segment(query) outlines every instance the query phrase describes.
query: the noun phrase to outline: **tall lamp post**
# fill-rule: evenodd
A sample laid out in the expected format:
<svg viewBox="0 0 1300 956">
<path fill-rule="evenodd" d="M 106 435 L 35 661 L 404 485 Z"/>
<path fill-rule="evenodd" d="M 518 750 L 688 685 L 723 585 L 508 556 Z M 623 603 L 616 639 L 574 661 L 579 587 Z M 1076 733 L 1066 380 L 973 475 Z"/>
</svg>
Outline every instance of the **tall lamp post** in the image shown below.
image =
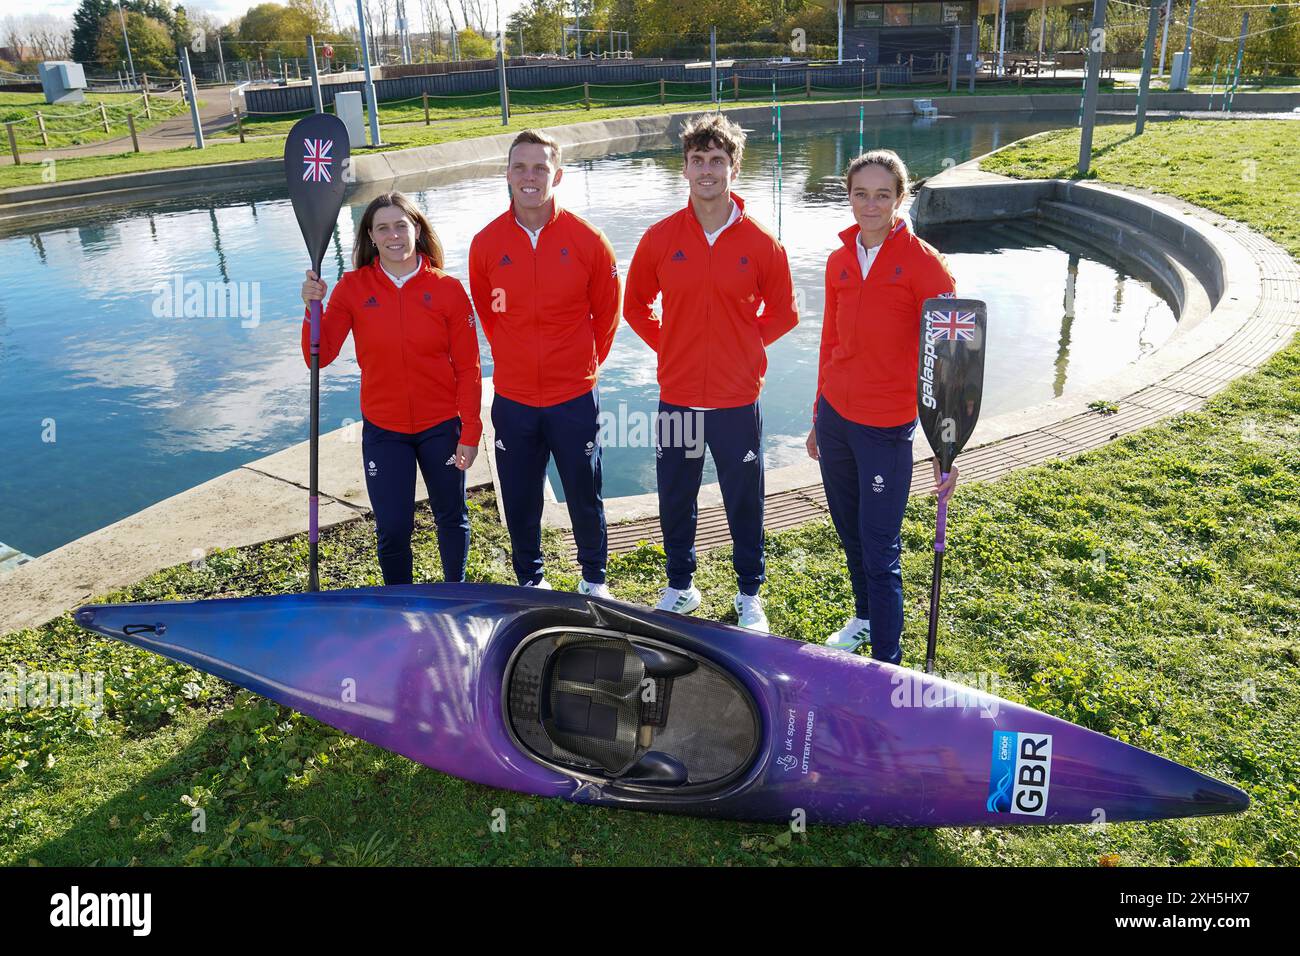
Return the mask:
<svg viewBox="0 0 1300 956">
<path fill-rule="evenodd" d="M 133 59 L 129 42 L 129 38 L 123 9 L 121 5 L 121 0 L 117 0 L 117 4 L 121 22 L 129 67 L 133 85 L 137 84 L 136 76 L 133 63 Z"/>
</svg>

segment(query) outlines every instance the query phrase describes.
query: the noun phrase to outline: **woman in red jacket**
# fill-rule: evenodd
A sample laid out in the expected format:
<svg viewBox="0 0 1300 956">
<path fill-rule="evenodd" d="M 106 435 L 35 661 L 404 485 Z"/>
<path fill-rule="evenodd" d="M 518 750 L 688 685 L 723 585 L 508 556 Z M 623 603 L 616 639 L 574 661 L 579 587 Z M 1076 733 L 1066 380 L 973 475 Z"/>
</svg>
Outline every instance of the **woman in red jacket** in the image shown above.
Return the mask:
<svg viewBox="0 0 1300 956">
<path fill-rule="evenodd" d="M 912 440 L 917 417 L 917 387 L 921 307 L 926 298 L 955 294 L 954 282 L 940 253 L 912 233 L 899 211 L 907 194 L 908 172 L 901 159 L 890 150 L 874 150 L 856 158 L 847 168 L 846 183 L 856 224 L 840 233 L 842 244 L 831 253 L 826 266 L 826 297 L 813 428 L 807 439 L 808 454 L 819 461 L 832 520 L 844 546 L 855 602 L 855 614 L 826 644 L 850 651 L 870 641 L 874 658 L 898 664 L 902 626 L 901 526 L 912 477 Z M 936 493 L 948 494 L 957 481 L 956 467 L 942 485 L 935 463 Z"/>
<path fill-rule="evenodd" d="M 372 200 L 358 225 L 353 252 L 354 269 L 341 276 L 321 322 L 320 367 L 334 360 L 351 331 L 361 372 L 362 447 L 368 493 L 376 523 L 379 561 L 385 584 L 412 584 L 415 473 L 417 465 L 424 478 L 435 520 L 444 581 L 463 581 L 469 545 L 469 520 L 465 494 L 465 473 L 476 457 L 480 435 L 481 377 L 477 337 L 471 304 L 459 280 L 443 272 L 444 256 L 438 237 L 423 214 L 403 194 L 386 193 Z M 301 292 L 305 303 L 325 298 L 326 284 L 309 270 Z M 303 355 L 309 360 L 309 323 L 305 318 L 302 333 Z"/>
</svg>

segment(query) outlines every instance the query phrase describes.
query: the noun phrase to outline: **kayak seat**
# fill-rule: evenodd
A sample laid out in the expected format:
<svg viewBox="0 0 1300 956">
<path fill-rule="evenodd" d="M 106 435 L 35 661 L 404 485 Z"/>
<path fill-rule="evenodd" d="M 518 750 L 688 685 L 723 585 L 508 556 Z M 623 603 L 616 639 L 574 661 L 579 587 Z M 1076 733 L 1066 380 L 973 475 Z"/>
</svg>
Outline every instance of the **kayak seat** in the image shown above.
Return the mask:
<svg viewBox="0 0 1300 956">
<path fill-rule="evenodd" d="M 645 676 L 645 665 L 626 642 L 600 641 L 570 644 L 556 650 L 549 663 L 549 680 L 544 679 L 549 706 L 542 715 L 542 722 L 554 742 L 563 749 L 594 762 L 610 773 L 618 773 L 628 768 L 637 757 L 637 737 L 640 724 L 640 685 Z"/>
<path fill-rule="evenodd" d="M 509 725 L 520 743 L 544 760 L 617 783 L 660 789 L 713 785 L 735 776 L 756 757 L 759 740 L 759 721 L 749 695 L 723 671 L 703 659 L 657 642 L 631 639 L 626 635 L 566 628 L 548 628 L 538 639 L 522 643 L 507 677 Z"/>
</svg>

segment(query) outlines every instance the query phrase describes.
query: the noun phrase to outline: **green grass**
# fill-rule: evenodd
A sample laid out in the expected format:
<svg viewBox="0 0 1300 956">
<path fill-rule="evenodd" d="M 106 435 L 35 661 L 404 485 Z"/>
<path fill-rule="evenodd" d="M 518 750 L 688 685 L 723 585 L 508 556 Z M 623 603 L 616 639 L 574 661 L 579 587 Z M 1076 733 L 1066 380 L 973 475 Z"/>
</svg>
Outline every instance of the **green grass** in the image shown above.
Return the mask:
<svg viewBox="0 0 1300 956">
<path fill-rule="evenodd" d="M 1300 774 L 1300 455 L 1296 450 L 1300 396 L 1300 349 L 1293 347 L 1207 407 L 1078 459 L 963 488 L 953 507 L 940 654 L 942 671 L 996 674 L 998 692 L 1231 781 L 1251 792 L 1253 807 L 1241 816 L 1089 828 L 915 830 L 817 827 L 787 843 L 778 825 L 740 824 L 594 809 L 496 791 L 438 774 L 162 658 L 80 632 L 69 618 L 0 638 L 0 670 L 104 671 L 108 710 L 96 723 L 72 710 L 0 710 L 0 863 L 100 864 L 382 862 L 406 863 L 1091 864 L 1112 853 L 1125 865 L 1295 863 L 1300 837 L 1296 798 Z M 825 521 L 769 536 L 768 612 L 775 632 L 814 641 L 840 624 L 852 603 L 838 540 Z M 295 591 L 304 588 L 305 538 L 210 555 L 204 568 L 172 568 L 112 597 L 116 601 Z M 933 503 L 915 500 L 904 526 L 907 617 L 905 664 L 919 666 L 923 650 Z M 324 588 L 377 583 L 373 525 L 362 521 L 324 533 Z M 505 539 L 489 497 L 474 500 L 471 579 L 506 582 Z M 615 594 L 647 602 L 663 581 L 663 552 L 648 544 L 610 564 Z M 726 549 L 705 555 L 697 580 L 706 594 L 701 614 L 728 620 L 734 584 Z M 434 529 L 423 517 L 416 533 L 417 577 L 436 578 Z M 558 587 L 573 588 L 577 577 L 548 537 L 548 575 Z M 191 804 L 205 811 L 207 833 L 192 832 Z M 494 809 L 507 811 L 507 833 L 491 832 Z"/>
<path fill-rule="evenodd" d="M 423 126 L 423 108 L 418 101 L 400 106 L 380 108 L 384 144 L 381 151 L 414 147 L 542 126 L 667 113 L 708 108 L 707 90 L 703 99 L 678 98 L 661 107 L 656 103 L 633 105 L 564 108 L 560 102 L 525 110 L 516 108 L 508 126 L 500 125 L 497 102 L 452 110 L 444 107 L 437 125 Z M 59 159 L 52 170 L 57 182 L 85 179 L 125 173 L 226 163 L 278 157 L 283 154 L 283 136 L 302 113 L 286 117 L 251 117 L 245 124 L 246 136 L 268 136 L 242 143 L 227 140 L 213 141 L 203 150 L 187 147 L 161 151 Z M 38 162 L 0 168 L 0 189 L 51 182 L 49 167 Z M 907 90 L 885 90 L 881 98 L 933 97 L 943 94 L 945 88 L 918 86 Z M 758 96 L 736 103 L 724 97 L 723 110 L 759 106 L 771 101 Z M 978 88 L 977 96 L 1016 93 L 1015 85 Z M 1075 86 L 1034 87 L 1034 92 L 1078 92 Z M 803 101 L 802 89 L 786 98 L 782 102 Z M 814 96 L 820 100 L 842 99 L 841 93 Z M 515 93 L 517 99 L 538 94 Z"/>
<path fill-rule="evenodd" d="M 48 625 L 0 636 L 0 670 L 99 671 L 106 675 L 106 712 L 96 721 L 75 710 L 0 709 L 0 864 L 322 863 L 1078 865 L 1297 865 L 1300 834 L 1300 357 L 1295 342 L 1258 371 L 1239 380 L 1204 407 L 1077 458 L 962 487 L 952 505 L 939 659 L 943 672 L 995 674 L 997 692 L 1233 782 L 1252 795 L 1250 811 L 1231 817 L 1089 827 L 916 829 L 814 827 L 797 837 L 780 825 L 744 824 L 587 808 L 488 789 L 439 774 L 162 658 L 81 632 L 67 614 Z M 833 530 L 823 521 L 768 536 L 767 608 L 774 632 L 815 641 L 840 625 L 852 606 L 842 553 Z M 298 538 L 214 554 L 201 567 L 170 568 L 112 596 L 115 601 L 293 592 L 305 588 L 306 539 Z M 904 525 L 905 664 L 917 667 L 923 658 L 934 503 L 912 500 Z M 373 525 L 365 519 L 322 534 L 323 587 L 377 584 Z M 507 581 L 507 540 L 488 495 L 472 501 L 471 580 Z M 610 562 L 611 587 L 620 598 L 647 602 L 663 582 L 663 551 L 647 544 Z M 706 597 L 699 614 L 728 621 L 734 584 L 728 548 L 704 554 L 697 579 Z M 1239 209 L 1243 218 L 1300 251 L 1261 195 Z M 416 533 L 417 578 L 436 579 L 436 542 L 430 520 L 422 515 Z M 558 588 L 574 588 L 578 568 L 563 560 L 559 538 L 547 534 L 548 576 Z M 1190 165 L 1174 191 L 1198 195 L 1221 178 L 1215 164 Z M 1179 122 L 1180 138 L 1164 141 L 1169 159 L 1200 144 L 1202 129 Z M 1057 144 L 1040 137 L 1016 160 L 1027 168 L 1049 163 Z M 1106 155 L 1120 168 L 1155 140 L 1117 144 Z M 506 833 L 490 827 L 496 809 L 506 811 Z M 193 809 L 203 810 L 207 832 L 193 830 Z M 1293 220 L 1300 215 L 1300 198 L 1287 194 Z"/>
<path fill-rule="evenodd" d="M 124 93 L 86 94 L 83 104 L 47 104 L 42 94 L 20 93 L 0 93 L 0 126 L 13 122 L 19 153 L 94 143 L 113 138 L 130 135 L 126 117 L 128 112 L 136 117 L 136 131 L 141 133 L 166 119 L 179 114 L 187 107 L 180 99 L 153 94 L 150 102 L 152 119 L 145 118 L 140 95 Z M 38 111 L 44 120 L 48 139 L 48 147 L 43 143 L 35 117 Z M 9 149 L 7 134 L 0 128 L 0 148 L 8 157 Z M 98 107 L 104 105 L 109 122 L 109 131 L 105 132 Z"/>
<path fill-rule="evenodd" d="M 1130 126 L 1099 126 L 1095 128 L 1090 178 L 1168 193 L 1253 225 L 1300 258 L 1300 202 L 1297 198 L 1295 149 L 1300 123 L 1278 120 L 1247 120 L 1221 121 L 1184 119 L 1149 124 L 1141 137 L 1135 137 Z M 1080 134 L 1078 128 L 1046 133 L 1015 143 L 981 160 L 981 169 L 1020 178 L 1076 178 Z"/>
</svg>

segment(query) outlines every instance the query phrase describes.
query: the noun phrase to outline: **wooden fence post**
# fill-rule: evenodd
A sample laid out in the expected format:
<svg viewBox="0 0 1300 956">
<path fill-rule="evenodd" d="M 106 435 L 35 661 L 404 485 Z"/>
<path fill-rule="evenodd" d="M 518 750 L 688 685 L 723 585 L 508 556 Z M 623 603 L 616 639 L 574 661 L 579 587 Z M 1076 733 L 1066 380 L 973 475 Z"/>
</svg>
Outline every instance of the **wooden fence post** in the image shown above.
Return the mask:
<svg viewBox="0 0 1300 956">
<path fill-rule="evenodd" d="M 152 119 L 151 109 L 149 99 L 149 94 L 147 74 L 143 75 L 142 90 L 144 110 L 147 119 Z"/>
<path fill-rule="evenodd" d="M 876 71 L 876 93 L 878 97 L 881 92 L 882 72 L 882 68 L 878 67 Z"/>
<path fill-rule="evenodd" d="M 47 132 L 43 116 L 43 114 L 39 110 L 35 113 L 40 134 L 42 140 L 43 146 L 48 147 L 49 143 Z"/>
<path fill-rule="evenodd" d="M 733 74 L 733 80 L 734 100 L 738 102 L 740 98 L 740 88 L 739 90 L 740 83 L 738 74 Z"/>
<path fill-rule="evenodd" d="M 139 153 L 140 149 L 133 115 L 129 111 L 126 115 L 127 123 L 132 140 L 134 152 Z"/>
<path fill-rule="evenodd" d="M 811 84 L 811 77 L 809 71 L 805 70 L 805 90 L 807 99 L 811 99 L 812 95 Z"/>
<path fill-rule="evenodd" d="M 592 108 L 591 106 L 589 86 L 590 85 L 588 81 L 583 81 L 583 97 L 585 108 L 589 110 Z"/>
<path fill-rule="evenodd" d="M 10 146 L 15 165 L 20 165 L 21 161 L 16 141 L 13 123 L 11 122 L 5 124 L 7 131 Z"/>
<path fill-rule="evenodd" d="M 661 106 L 665 105 L 665 80 L 661 77 L 659 84 L 659 103 Z"/>
<path fill-rule="evenodd" d="M 424 117 L 426 126 L 430 126 L 430 118 L 427 92 L 422 92 L 422 97 Z"/>
<path fill-rule="evenodd" d="M 236 123 L 239 139 L 241 143 L 245 143 L 245 133 L 242 121 L 242 111 L 236 106 L 235 115 Z"/>
<path fill-rule="evenodd" d="M 105 107 L 102 101 L 99 105 L 101 120 L 106 134 L 110 132 L 110 126 Z"/>
</svg>

